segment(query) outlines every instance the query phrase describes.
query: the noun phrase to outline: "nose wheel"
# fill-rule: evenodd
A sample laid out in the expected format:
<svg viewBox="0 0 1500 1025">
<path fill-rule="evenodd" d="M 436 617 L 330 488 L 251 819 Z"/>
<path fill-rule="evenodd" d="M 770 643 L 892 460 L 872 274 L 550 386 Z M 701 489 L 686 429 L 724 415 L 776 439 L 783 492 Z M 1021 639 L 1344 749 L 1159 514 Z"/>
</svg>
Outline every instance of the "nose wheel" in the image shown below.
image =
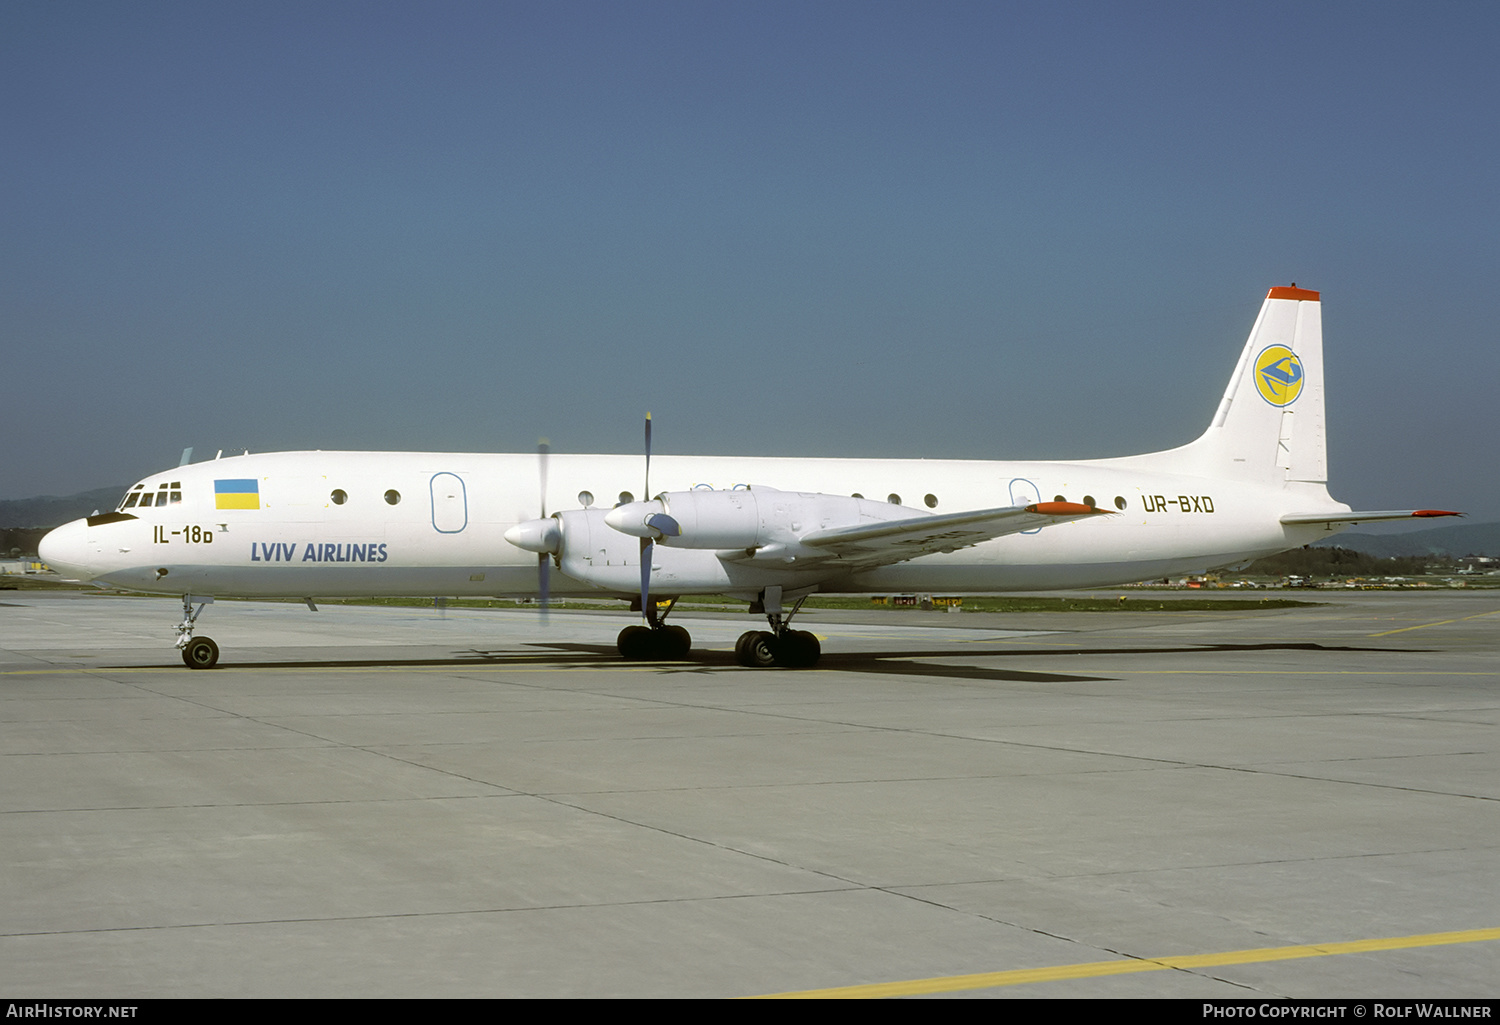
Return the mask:
<svg viewBox="0 0 1500 1025">
<path fill-rule="evenodd" d="M 214 641 L 206 637 L 194 638 L 193 633 L 196 620 L 206 605 L 213 602 L 213 597 L 184 594 L 183 599 L 183 619 L 177 626 L 178 639 L 175 646 L 180 650 L 184 664 L 191 669 L 209 669 L 215 666 L 219 657 L 219 648 Z"/>
<path fill-rule="evenodd" d="M 212 639 L 205 637 L 191 639 L 181 651 L 183 662 L 189 669 L 209 669 L 215 666 L 219 657 L 219 649 L 217 645 Z"/>
</svg>

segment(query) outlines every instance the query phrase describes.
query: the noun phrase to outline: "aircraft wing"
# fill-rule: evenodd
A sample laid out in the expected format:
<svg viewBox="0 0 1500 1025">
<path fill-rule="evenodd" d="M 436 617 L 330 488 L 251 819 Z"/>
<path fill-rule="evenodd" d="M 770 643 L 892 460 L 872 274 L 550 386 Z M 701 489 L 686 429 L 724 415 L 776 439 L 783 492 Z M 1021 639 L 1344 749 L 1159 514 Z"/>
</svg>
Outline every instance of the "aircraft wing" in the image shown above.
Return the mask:
<svg viewBox="0 0 1500 1025">
<path fill-rule="evenodd" d="M 892 564 L 930 554 L 945 553 L 976 545 L 994 538 L 1059 523 L 1112 513 L 1079 503 L 1045 502 L 1028 505 L 920 517 L 823 530 L 801 537 L 799 544 L 847 561 L 872 565 Z"/>
<path fill-rule="evenodd" d="M 1349 511 L 1330 513 L 1287 514 L 1280 517 L 1280 522 L 1287 525 L 1332 524 L 1352 524 L 1420 518 L 1429 518 L 1453 516 L 1462 516 L 1462 513 L 1442 510 L 1391 510 L 1389 511 Z"/>
</svg>

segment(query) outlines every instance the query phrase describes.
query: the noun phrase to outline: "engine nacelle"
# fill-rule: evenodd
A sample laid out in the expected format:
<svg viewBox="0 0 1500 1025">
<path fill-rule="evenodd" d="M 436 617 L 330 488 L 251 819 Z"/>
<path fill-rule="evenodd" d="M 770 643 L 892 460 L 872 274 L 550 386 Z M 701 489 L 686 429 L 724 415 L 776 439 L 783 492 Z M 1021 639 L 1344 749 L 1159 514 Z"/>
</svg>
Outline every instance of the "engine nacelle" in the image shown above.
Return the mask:
<svg viewBox="0 0 1500 1025">
<path fill-rule="evenodd" d="M 912 518 L 925 514 L 920 510 L 859 498 L 813 493 L 788 492 L 759 486 L 748 489 L 727 491 L 701 490 L 663 493 L 655 500 L 623 504 L 605 514 L 605 523 L 624 534 L 656 540 L 661 545 L 678 548 L 728 550 L 751 550 L 794 543 L 801 537 L 819 530 Z"/>
<path fill-rule="evenodd" d="M 505 532 L 506 540 L 523 550 L 556 556 L 556 566 L 569 578 L 621 596 L 640 592 L 641 536 L 657 540 L 652 561 L 652 594 L 755 592 L 770 584 L 789 586 L 814 583 L 827 555 L 796 543 L 799 536 L 827 528 L 911 518 L 922 514 L 910 508 L 848 497 L 758 489 L 725 492 L 703 491 L 667 493 L 655 501 L 632 503 L 609 510 L 594 508 L 563 511 L 544 519 L 524 521 Z"/>
<path fill-rule="evenodd" d="M 562 512 L 556 515 L 561 528 L 562 541 L 557 564 L 566 576 L 612 593 L 634 595 L 640 592 L 641 543 L 637 538 L 613 529 L 605 523 L 607 511 L 592 508 Z M 718 593 L 736 586 L 723 562 L 711 551 L 670 550 L 657 545 L 652 558 L 651 593 L 659 595 L 690 593 Z"/>
</svg>

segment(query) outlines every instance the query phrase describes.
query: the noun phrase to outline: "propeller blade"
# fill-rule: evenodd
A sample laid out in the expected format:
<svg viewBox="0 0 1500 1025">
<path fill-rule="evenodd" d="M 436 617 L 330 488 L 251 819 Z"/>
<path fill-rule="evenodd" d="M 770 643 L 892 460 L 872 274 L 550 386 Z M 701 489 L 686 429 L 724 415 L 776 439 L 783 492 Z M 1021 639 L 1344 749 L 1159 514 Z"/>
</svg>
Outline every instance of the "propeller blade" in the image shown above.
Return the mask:
<svg viewBox="0 0 1500 1025">
<path fill-rule="evenodd" d="M 650 607 L 649 589 L 654 543 L 650 537 L 642 537 L 640 547 L 641 579 L 641 610 L 649 626 L 655 626 L 654 610 Z M 642 501 L 650 501 L 650 486 L 649 482 L 652 420 L 649 410 L 645 418 L 644 432 L 645 476 Z"/>
<path fill-rule="evenodd" d="M 544 437 L 538 443 L 540 493 L 540 509 L 539 518 L 545 519 L 547 515 L 547 497 L 548 459 L 550 452 L 550 445 Z"/>
<path fill-rule="evenodd" d="M 538 554 L 538 585 L 541 623 L 545 626 L 547 622 L 549 603 L 551 553 L 543 552 Z M 547 516 L 547 492 L 549 443 L 544 437 L 538 443 L 540 511 L 539 518 L 545 520 Z"/>
<path fill-rule="evenodd" d="M 538 568 L 541 623 L 546 626 L 549 606 L 550 570 L 551 555 L 543 553 L 538 556 Z"/>
<path fill-rule="evenodd" d="M 681 537 L 681 526 L 673 517 L 665 513 L 654 513 L 645 518 L 644 525 L 663 538 L 668 537 Z"/>
<path fill-rule="evenodd" d="M 652 568 L 655 540 L 649 535 L 641 538 L 640 551 L 641 575 L 641 611 L 648 625 L 654 629 L 659 625 L 655 609 L 650 604 L 650 576 Z M 650 501 L 650 469 L 652 418 L 649 410 L 646 414 L 644 429 L 645 477 L 642 501 Z M 669 517 L 661 517 L 672 527 L 677 527 L 676 523 Z M 681 532 L 680 528 L 672 533 L 672 537 Z M 660 529 L 653 524 L 653 529 Z"/>
<path fill-rule="evenodd" d="M 649 480 L 651 449 L 651 433 L 652 421 L 651 414 L 648 410 L 646 414 L 644 431 L 645 451 L 645 482 L 642 497 L 643 502 L 651 499 Z"/>
<path fill-rule="evenodd" d="M 654 541 L 645 538 L 641 539 L 641 603 L 642 613 L 649 625 L 655 622 L 649 604 L 650 599 L 649 590 Z"/>
</svg>

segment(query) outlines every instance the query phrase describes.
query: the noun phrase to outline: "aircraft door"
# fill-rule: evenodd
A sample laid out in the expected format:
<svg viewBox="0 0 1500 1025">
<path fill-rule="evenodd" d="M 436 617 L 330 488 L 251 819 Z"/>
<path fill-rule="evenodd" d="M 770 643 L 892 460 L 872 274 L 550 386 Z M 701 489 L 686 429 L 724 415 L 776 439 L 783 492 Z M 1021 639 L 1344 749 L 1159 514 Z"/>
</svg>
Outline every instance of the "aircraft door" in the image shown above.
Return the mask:
<svg viewBox="0 0 1500 1025">
<path fill-rule="evenodd" d="M 1041 501 L 1040 494 L 1035 484 L 1025 478 L 1015 478 L 1010 481 L 1009 490 L 1012 505 L 1031 505 Z M 1025 534 L 1035 534 L 1039 532 L 1041 527 L 1019 532 Z"/>
<path fill-rule="evenodd" d="M 466 488 L 461 478 L 451 472 L 439 472 L 430 479 L 430 491 L 432 507 L 432 523 L 435 530 L 442 533 L 458 533 L 464 530 L 467 524 L 467 509 Z"/>
</svg>

